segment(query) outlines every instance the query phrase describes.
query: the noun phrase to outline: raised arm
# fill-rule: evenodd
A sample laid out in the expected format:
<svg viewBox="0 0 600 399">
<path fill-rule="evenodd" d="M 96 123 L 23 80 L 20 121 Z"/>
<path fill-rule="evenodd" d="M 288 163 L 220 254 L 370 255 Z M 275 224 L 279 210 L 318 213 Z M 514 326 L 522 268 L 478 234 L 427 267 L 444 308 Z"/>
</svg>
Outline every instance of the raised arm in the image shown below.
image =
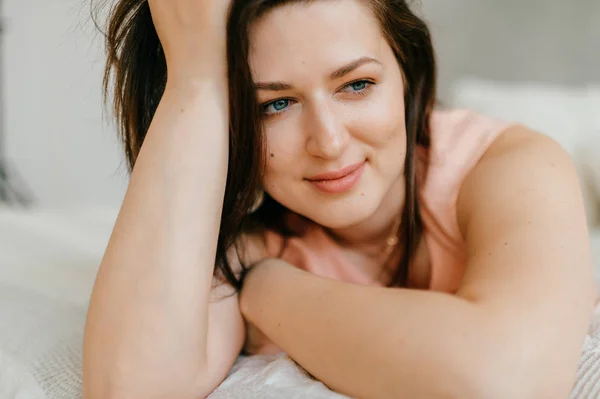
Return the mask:
<svg viewBox="0 0 600 399">
<path fill-rule="evenodd" d="M 225 24 L 229 1 L 150 0 L 150 6 L 154 22 L 167 58 L 168 82 L 132 172 L 130 183 L 97 277 L 90 304 L 85 334 L 84 357 L 84 395 L 85 399 L 108 398 L 196 398 L 206 396 L 219 384 L 231 367 L 243 344 L 244 328 L 236 296 L 210 302 L 210 298 L 232 290 L 223 285 L 211 291 L 216 250 L 228 165 L 228 111 Z"/>
</svg>

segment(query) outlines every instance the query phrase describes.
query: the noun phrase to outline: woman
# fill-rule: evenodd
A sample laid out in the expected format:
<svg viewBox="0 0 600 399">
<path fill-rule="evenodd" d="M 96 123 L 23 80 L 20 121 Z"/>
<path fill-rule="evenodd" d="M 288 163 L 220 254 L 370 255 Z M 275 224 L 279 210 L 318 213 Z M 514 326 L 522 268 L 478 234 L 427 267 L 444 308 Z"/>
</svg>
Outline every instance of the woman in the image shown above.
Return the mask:
<svg viewBox="0 0 600 399">
<path fill-rule="evenodd" d="M 586 225 L 579 187 L 570 159 L 555 142 L 524 127 L 461 111 L 435 111 L 435 62 L 428 29 L 403 0 L 276 1 L 272 0 L 121 0 L 112 11 L 107 38 L 109 53 L 106 80 L 115 72 L 115 106 L 132 172 L 131 181 L 98 275 L 90 305 L 85 339 L 84 382 L 85 398 L 204 398 L 224 379 L 242 348 L 249 354 L 283 351 L 330 388 L 356 398 L 567 398 L 572 385 L 594 298 Z"/>
</svg>

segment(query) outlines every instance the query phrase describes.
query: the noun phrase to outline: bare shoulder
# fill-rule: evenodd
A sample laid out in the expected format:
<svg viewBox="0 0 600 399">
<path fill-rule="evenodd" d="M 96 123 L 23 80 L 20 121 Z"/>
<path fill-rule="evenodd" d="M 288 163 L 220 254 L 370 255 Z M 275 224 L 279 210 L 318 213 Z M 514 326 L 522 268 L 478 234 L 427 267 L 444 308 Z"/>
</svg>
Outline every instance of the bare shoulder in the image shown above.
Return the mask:
<svg viewBox="0 0 600 399">
<path fill-rule="evenodd" d="M 562 295 L 574 298 L 588 292 L 583 287 L 591 287 L 591 256 L 583 198 L 575 167 L 570 156 L 556 141 L 545 135 L 522 126 L 514 126 L 502 133 L 463 182 L 457 204 L 457 215 L 460 229 L 466 242 L 468 257 L 467 271 L 463 285 L 471 296 L 486 296 L 492 285 L 520 284 L 526 281 L 530 289 L 537 289 L 539 293 L 547 289 L 550 303 L 561 297 L 550 288 L 563 285 Z M 568 290 L 565 281 L 574 282 Z"/>
<path fill-rule="evenodd" d="M 495 335 L 502 330 L 498 358 L 508 354 L 504 364 L 524 375 L 533 370 L 543 370 L 542 374 L 532 380 L 551 381 L 543 386 L 547 393 L 536 396 L 548 398 L 548 392 L 558 392 L 566 398 L 580 357 L 581 346 L 589 325 L 589 321 L 595 300 L 595 291 L 592 262 L 583 200 L 575 168 L 569 154 L 551 138 L 522 126 L 513 126 L 500 135 L 469 174 L 461 187 L 457 207 L 459 225 L 465 241 L 466 253 L 465 269 L 457 295 L 470 302 L 481 311 L 483 328 Z M 516 362 L 514 353 L 520 353 Z"/>
<path fill-rule="evenodd" d="M 522 125 L 514 125 L 499 135 L 483 156 L 478 164 L 469 174 L 462 185 L 458 201 L 458 217 L 461 230 L 465 233 L 467 221 L 477 207 L 478 203 L 489 200 L 491 196 L 497 196 L 508 190 L 512 192 L 515 196 L 519 195 L 519 191 L 536 190 L 546 190 L 559 192 L 563 190 L 568 190 L 572 201 L 577 202 L 580 196 L 579 183 L 574 165 L 570 156 L 557 142 L 548 136 Z M 527 197 L 527 192 L 521 192 L 521 197 Z"/>
<path fill-rule="evenodd" d="M 495 157 L 513 154 L 518 155 L 518 154 L 539 155 L 543 157 L 558 157 L 569 163 L 570 158 L 567 152 L 552 138 L 542 133 L 531 129 L 523 125 L 518 124 L 510 127 L 500 134 L 483 156 L 482 161 L 484 162 Z"/>
</svg>

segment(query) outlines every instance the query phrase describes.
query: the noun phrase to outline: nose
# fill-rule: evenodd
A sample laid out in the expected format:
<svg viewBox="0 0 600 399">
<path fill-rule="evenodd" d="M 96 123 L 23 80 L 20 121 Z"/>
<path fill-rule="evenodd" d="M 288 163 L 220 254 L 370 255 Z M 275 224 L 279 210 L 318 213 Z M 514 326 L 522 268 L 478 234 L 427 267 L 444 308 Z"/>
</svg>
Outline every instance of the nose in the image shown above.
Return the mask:
<svg viewBox="0 0 600 399">
<path fill-rule="evenodd" d="M 340 116 L 336 114 L 332 106 L 324 102 L 320 102 L 313 106 L 306 116 L 307 120 L 307 130 L 308 134 L 306 146 L 306 151 L 315 156 L 326 159 L 335 159 L 340 157 L 345 151 L 348 146 L 349 140 L 349 135 Z"/>
</svg>

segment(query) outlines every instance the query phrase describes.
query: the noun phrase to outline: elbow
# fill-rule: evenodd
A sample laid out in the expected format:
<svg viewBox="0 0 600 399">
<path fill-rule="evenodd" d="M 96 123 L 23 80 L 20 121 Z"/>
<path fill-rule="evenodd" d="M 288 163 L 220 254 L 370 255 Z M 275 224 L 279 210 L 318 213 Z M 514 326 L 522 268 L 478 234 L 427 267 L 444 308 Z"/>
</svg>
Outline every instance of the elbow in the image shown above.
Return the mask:
<svg viewBox="0 0 600 399">
<path fill-rule="evenodd" d="M 535 397 L 526 394 L 526 387 L 520 381 L 520 377 L 514 373 L 497 373 L 490 368 L 483 366 L 482 369 L 465 376 L 461 379 L 462 383 L 449 397 L 459 399 L 504 399 L 508 398 L 515 399 L 531 399 Z"/>
<path fill-rule="evenodd" d="M 198 399 L 205 398 L 211 393 L 208 389 L 204 363 L 199 363 L 189 369 L 182 367 L 161 370 L 160 362 L 154 362 L 151 367 L 137 360 L 135 361 L 114 355 L 101 356 L 97 355 L 98 351 L 91 351 L 89 347 L 87 352 L 84 351 L 83 372 L 83 399 Z"/>
<path fill-rule="evenodd" d="M 422 392 L 422 397 L 427 397 L 433 399 L 504 399 L 508 398 L 513 399 L 532 399 L 532 397 L 523 394 L 522 386 L 518 386 L 517 379 L 510 375 L 498 375 L 490 370 L 483 370 L 487 367 L 482 367 L 477 371 L 465 369 L 460 371 L 456 370 L 439 377 L 436 383 L 431 385 Z M 417 390 L 422 391 L 423 387 Z"/>
<path fill-rule="evenodd" d="M 552 398 L 561 399 L 569 397 L 570 390 L 556 389 L 550 388 L 554 385 L 550 381 L 544 386 L 537 386 L 530 381 L 524 380 L 531 374 L 527 373 L 522 374 L 512 373 L 508 373 L 501 375 L 489 376 L 488 378 L 477 381 L 472 381 L 469 388 L 469 396 L 454 396 L 457 398 L 469 398 L 478 399 L 482 398 L 491 399 L 504 399 L 508 398 L 515 399 L 550 399 Z"/>
<path fill-rule="evenodd" d="M 210 392 L 206 393 L 196 392 L 192 393 L 189 391 L 184 392 L 180 391 L 160 394 L 149 394 L 146 392 L 141 392 L 138 390 L 132 390 L 128 388 L 119 387 L 114 389 L 106 389 L 101 391 L 89 392 L 83 394 L 83 399 L 203 399 L 207 398 Z"/>
<path fill-rule="evenodd" d="M 510 350 L 500 351 L 498 347 L 485 345 L 479 348 L 464 348 L 460 351 L 449 351 L 444 354 L 440 354 L 435 361 L 429 362 L 421 377 L 414 380 L 422 380 L 415 387 L 415 397 L 426 397 L 434 399 L 508 399 L 525 399 L 542 398 L 538 395 L 533 395 L 531 387 L 533 380 L 532 370 L 526 371 L 522 361 L 522 357 Z M 422 381 L 429 381 L 432 383 L 423 385 Z M 552 395 L 544 398 L 549 399 Z"/>
<path fill-rule="evenodd" d="M 463 353 L 454 355 L 452 359 L 439 360 L 428 363 L 423 367 L 413 368 L 408 378 L 399 380 L 396 373 L 390 374 L 389 385 L 382 384 L 380 392 L 373 392 L 372 397 L 413 397 L 435 399 L 532 399 L 542 398 L 542 396 L 531 394 L 530 382 L 526 383 L 527 374 L 520 373 L 515 370 L 506 369 L 501 365 L 502 361 L 491 355 L 481 356 L 474 356 L 479 361 L 466 361 L 469 354 Z M 547 396 L 543 399 L 548 399 L 553 396 Z"/>
<path fill-rule="evenodd" d="M 450 395 L 439 397 L 450 397 L 459 399 L 504 399 L 508 398 L 515 399 L 537 399 L 564 398 L 568 397 L 570 389 L 559 381 L 547 381 L 543 374 L 546 369 L 528 362 L 520 361 L 521 358 L 518 353 L 507 351 L 501 354 L 493 350 L 479 357 L 478 362 L 469 368 L 464 367 L 455 381 L 460 381 Z"/>
<path fill-rule="evenodd" d="M 205 378 L 199 378 L 193 383 L 157 384 L 154 381 L 150 384 L 141 383 L 142 379 L 123 381 L 123 378 L 100 378 L 96 377 L 92 379 L 84 377 L 83 384 L 83 399 L 205 399 L 211 394 L 213 389 Z"/>
</svg>

